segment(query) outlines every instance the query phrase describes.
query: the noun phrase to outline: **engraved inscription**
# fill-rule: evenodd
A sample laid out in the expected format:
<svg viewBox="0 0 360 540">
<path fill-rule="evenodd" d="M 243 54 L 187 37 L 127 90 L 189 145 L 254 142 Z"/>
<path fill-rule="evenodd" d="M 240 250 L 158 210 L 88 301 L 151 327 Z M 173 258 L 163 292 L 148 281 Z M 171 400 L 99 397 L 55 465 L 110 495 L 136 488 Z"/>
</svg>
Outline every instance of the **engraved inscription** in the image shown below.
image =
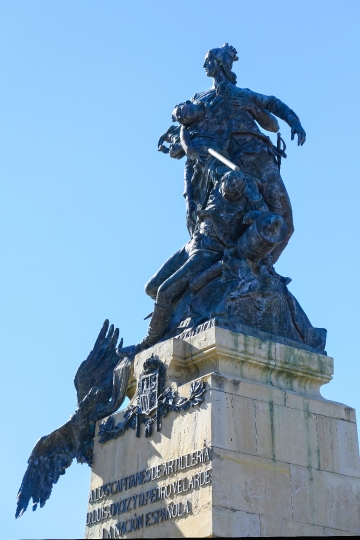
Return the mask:
<svg viewBox="0 0 360 540">
<path fill-rule="evenodd" d="M 143 528 L 147 527 L 192 513 L 191 501 L 187 498 L 173 501 L 174 496 L 177 500 L 179 495 L 187 497 L 191 492 L 211 483 L 212 479 L 212 470 L 209 466 L 205 469 L 192 474 L 188 474 L 189 469 L 198 465 L 211 461 L 210 450 L 207 446 L 191 453 L 169 460 L 114 481 L 109 482 L 98 488 L 91 490 L 89 494 L 89 504 L 96 507 L 87 513 L 86 524 L 87 528 L 103 522 L 102 538 L 118 538 Z M 148 490 L 144 489 L 137 493 L 126 495 L 127 490 L 138 487 L 145 486 L 147 482 L 159 479 L 169 480 L 163 484 Z M 161 507 L 145 512 L 145 507 L 162 501 L 165 505 Z M 118 500 L 111 500 L 107 503 L 107 498 L 118 494 L 124 495 Z M 106 525 L 106 521 L 112 517 L 111 525 Z M 178 477 L 171 478 L 172 474 Z M 114 518 L 118 520 L 115 524 Z M 182 472 L 181 477 L 177 476 Z"/>
</svg>

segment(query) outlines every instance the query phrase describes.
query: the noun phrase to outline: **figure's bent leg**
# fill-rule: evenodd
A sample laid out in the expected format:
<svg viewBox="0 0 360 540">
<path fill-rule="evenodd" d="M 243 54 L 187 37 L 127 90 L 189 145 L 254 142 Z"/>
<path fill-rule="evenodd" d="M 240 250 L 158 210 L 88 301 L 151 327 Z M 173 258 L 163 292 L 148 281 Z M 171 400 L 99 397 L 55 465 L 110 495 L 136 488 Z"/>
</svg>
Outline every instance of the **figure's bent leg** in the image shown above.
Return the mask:
<svg viewBox="0 0 360 540">
<path fill-rule="evenodd" d="M 173 302 L 188 286 L 192 278 L 208 268 L 222 256 L 222 252 L 201 251 L 194 254 L 186 261 L 184 265 L 180 268 L 159 287 L 153 314 L 149 324 L 148 334 L 143 341 L 142 345 L 147 347 L 157 342 L 163 336 L 167 329 L 171 319 Z"/>
<path fill-rule="evenodd" d="M 165 307 L 171 307 L 175 299 L 184 292 L 193 278 L 209 268 L 221 258 L 223 254 L 223 252 L 208 250 L 201 250 L 191 255 L 186 263 L 176 272 L 161 285 L 158 291 L 156 302 Z"/>
<path fill-rule="evenodd" d="M 121 357 L 132 356 L 145 349 L 157 343 L 164 333 L 170 322 L 172 313 L 171 303 L 169 306 L 163 306 L 155 302 L 153 311 L 146 336 L 139 344 L 120 348 L 116 352 Z"/>
<path fill-rule="evenodd" d="M 144 338 L 140 344 L 141 349 L 149 347 L 157 342 L 162 337 L 168 326 L 170 322 L 172 314 L 172 305 L 164 306 L 155 301 L 154 310 L 149 324 L 147 336 Z"/>
<path fill-rule="evenodd" d="M 171 276 L 188 260 L 189 256 L 186 250 L 186 246 L 185 246 L 177 252 L 168 259 L 164 264 L 146 284 L 145 287 L 145 291 L 149 296 L 155 300 L 157 295 L 158 290 L 161 284 L 167 280 Z"/>
<path fill-rule="evenodd" d="M 117 350 L 118 356 L 128 356 L 136 354 L 142 350 L 150 347 L 159 341 L 163 336 L 167 329 L 172 317 L 172 308 L 173 300 L 184 291 L 193 277 L 211 266 L 221 258 L 223 253 L 209 250 L 207 251 L 203 250 L 197 252 L 189 257 L 186 252 L 187 259 L 184 264 L 159 286 L 152 316 L 150 321 L 147 335 L 139 344 Z"/>
<path fill-rule="evenodd" d="M 223 252 L 207 251 L 199 251 L 191 256 L 181 268 L 180 268 L 159 287 L 152 317 L 149 324 L 148 334 L 140 344 L 141 348 L 146 348 L 154 344 L 162 338 L 168 327 L 171 319 L 173 302 L 181 293 L 185 291 L 193 277 L 209 267 L 221 258 Z"/>
</svg>

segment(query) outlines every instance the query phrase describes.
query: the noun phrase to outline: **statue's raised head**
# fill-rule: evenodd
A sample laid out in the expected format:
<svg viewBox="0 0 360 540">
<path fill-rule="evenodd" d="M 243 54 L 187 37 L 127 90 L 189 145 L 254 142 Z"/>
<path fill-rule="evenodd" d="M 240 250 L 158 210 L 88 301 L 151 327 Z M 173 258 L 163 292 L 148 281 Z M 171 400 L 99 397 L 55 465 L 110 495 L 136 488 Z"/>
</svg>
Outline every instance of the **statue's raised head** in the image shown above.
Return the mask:
<svg viewBox="0 0 360 540">
<path fill-rule="evenodd" d="M 237 79 L 236 75 L 232 70 L 233 62 L 238 60 L 237 52 L 235 48 L 225 43 L 222 47 L 209 50 L 206 54 L 204 64 L 203 66 L 206 72 L 207 76 L 211 77 L 215 77 L 218 69 L 222 69 L 227 78 L 232 84 L 236 84 Z"/>
</svg>

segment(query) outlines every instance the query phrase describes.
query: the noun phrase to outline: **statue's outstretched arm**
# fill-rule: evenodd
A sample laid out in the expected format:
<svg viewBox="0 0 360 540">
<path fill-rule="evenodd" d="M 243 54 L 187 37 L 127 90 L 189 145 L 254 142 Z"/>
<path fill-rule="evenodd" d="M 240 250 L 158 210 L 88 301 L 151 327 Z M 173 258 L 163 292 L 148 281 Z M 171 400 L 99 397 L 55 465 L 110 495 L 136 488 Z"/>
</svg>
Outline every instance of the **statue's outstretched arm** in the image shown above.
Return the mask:
<svg viewBox="0 0 360 540">
<path fill-rule="evenodd" d="M 303 145 L 306 140 L 306 133 L 302 126 L 299 118 L 295 112 L 279 99 L 274 96 L 268 96 L 254 92 L 250 90 L 247 90 L 249 93 L 248 97 L 254 101 L 258 107 L 267 110 L 287 123 L 291 128 L 291 140 L 293 140 L 296 134 L 298 137 L 298 145 Z"/>
</svg>

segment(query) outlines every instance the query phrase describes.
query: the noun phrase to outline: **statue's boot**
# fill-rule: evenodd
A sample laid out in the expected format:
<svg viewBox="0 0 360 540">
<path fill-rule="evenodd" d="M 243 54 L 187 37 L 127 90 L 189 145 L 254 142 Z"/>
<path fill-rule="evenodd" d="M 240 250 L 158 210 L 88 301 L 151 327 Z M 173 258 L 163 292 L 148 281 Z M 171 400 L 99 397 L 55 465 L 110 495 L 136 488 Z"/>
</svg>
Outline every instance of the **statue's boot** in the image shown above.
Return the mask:
<svg viewBox="0 0 360 540">
<path fill-rule="evenodd" d="M 153 313 L 149 325 L 148 332 L 144 339 L 140 343 L 126 347 L 124 347 L 117 349 L 117 354 L 121 357 L 132 356 L 156 344 L 163 336 L 170 322 L 172 313 L 172 308 L 159 305 L 160 304 L 155 303 Z"/>
</svg>

